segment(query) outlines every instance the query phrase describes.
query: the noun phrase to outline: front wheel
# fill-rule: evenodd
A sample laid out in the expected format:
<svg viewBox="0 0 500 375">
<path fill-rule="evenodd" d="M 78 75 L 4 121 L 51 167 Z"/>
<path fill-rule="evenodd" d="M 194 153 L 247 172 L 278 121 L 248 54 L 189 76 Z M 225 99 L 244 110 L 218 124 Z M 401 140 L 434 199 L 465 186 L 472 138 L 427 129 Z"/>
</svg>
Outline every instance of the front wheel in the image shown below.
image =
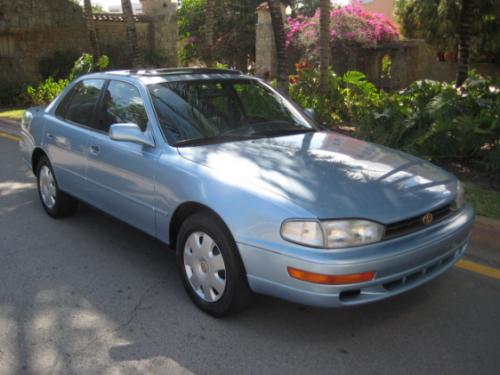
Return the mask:
<svg viewBox="0 0 500 375">
<path fill-rule="evenodd" d="M 78 206 L 78 201 L 74 198 L 68 195 L 59 189 L 52 167 L 48 158 L 44 156 L 39 159 L 37 170 L 37 183 L 39 196 L 43 207 L 48 214 L 53 217 L 62 217 L 70 215 L 74 213 Z"/>
<path fill-rule="evenodd" d="M 244 268 L 234 241 L 224 224 L 214 215 L 207 213 L 198 213 L 188 218 L 181 226 L 177 240 L 177 258 L 179 270 L 184 286 L 192 300 L 201 310 L 215 317 L 220 317 L 240 310 L 248 304 L 251 298 L 251 292 L 248 286 Z"/>
</svg>

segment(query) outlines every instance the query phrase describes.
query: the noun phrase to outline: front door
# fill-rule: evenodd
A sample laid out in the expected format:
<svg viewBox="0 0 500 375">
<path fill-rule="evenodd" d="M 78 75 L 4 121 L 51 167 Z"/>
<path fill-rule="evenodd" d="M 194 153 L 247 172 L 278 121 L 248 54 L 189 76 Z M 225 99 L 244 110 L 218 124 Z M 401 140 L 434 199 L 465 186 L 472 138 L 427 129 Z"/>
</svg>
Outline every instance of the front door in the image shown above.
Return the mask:
<svg viewBox="0 0 500 375">
<path fill-rule="evenodd" d="M 155 236 L 155 177 L 157 161 L 159 154 L 158 148 L 129 142 L 122 142 L 111 140 L 108 135 L 110 126 L 116 123 L 135 123 L 145 132 L 151 132 L 147 114 L 144 106 L 144 102 L 137 87 L 127 82 L 116 80 L 111 80 L 104 90 L 98 112 L 97 129 L 90 135 L 88 145 L 88 161 L 87 176 L 92 204 L 118 218 L 150 234 Z"/>
</svg>

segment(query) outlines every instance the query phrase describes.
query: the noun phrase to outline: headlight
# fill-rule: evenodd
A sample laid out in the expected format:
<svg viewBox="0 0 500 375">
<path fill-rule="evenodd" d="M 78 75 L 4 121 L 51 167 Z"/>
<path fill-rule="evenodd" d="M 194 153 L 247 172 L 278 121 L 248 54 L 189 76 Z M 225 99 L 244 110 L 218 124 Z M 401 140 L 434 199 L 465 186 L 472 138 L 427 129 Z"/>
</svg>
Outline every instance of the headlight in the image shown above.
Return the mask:
<svg viewBox="0 0 500 375">
<path fill-rule="evenodd" d="M 323 231 L 318 221 L 309 221 L 291 220 L 283 223 L 281 230 L 281 234 L 283 238 L 289 241 L 309 246 L 316 247 L 323 247 L 324 243 Z"/>
<path fill-rule="evenodd" d="M 458 210 L 462 208 L 464 206 L 465 202 L 465 196 L 464 198 L 465 193 L 463 184 L 459 181 L 457 183 L 457 193 L 455 199 L 455 200 L 452 205 L 452 209 L 454 210 Z"/>
<path fill-rule="evenodd" d="M 374 222 L 363 220 L 338 220 L 334 221 L 328 221 L 321 223 L 324 229 L 326 240 L 326 248 L 339 248 L 355 246 L 367 244 L 380 241 L 382 239 L 384 232 L 384 226 Z"/>
<path fill-rule="evenodd" d="M 324 221 L 302 220 L 290 220 L 284 222 L 281 229 L 281 234 L 284 239 L 293 242 L 312 247 L 331 248 L 342 248 L 363 245 L 380 241 L 384 233 L 384 226 L 377 223 L 365 220 L 338 220 Z"/>
</svg>

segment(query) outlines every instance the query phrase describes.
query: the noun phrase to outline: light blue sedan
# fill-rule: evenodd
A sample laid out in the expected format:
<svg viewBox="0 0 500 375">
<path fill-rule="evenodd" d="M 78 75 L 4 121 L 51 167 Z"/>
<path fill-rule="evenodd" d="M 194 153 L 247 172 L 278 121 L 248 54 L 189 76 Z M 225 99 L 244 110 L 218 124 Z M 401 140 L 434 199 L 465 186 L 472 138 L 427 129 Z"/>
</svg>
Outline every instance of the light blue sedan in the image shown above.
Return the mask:
<svg viewBox="0 0 500 375">
<path fill-rule="evenodd" d="M 463 189 L 455 177 L 434 165 L 404 153 L 321 129 L 298 107 L 261 80 L 230 70 L 204 69 L 165 69 L 137 71 L 119 71 L 87 75 L 75 80 L 48 108 L 32 108 L 24 115 L 20 148 L 37 178 L 42 206 L 50 216 L 61 217 L 74 213 L 81 200 L 157 238 L 176 250 L 179 270 L 186 290 L 196 305 L 209 314 L 221 316 L 245 307 L 255 291 L 303 304 L 326 307 L 350 306 L 380 300 L 410 290 L 445 272 L 465 253 L 474 216 L 473 209 L 463 203 Z"/>
</svg>

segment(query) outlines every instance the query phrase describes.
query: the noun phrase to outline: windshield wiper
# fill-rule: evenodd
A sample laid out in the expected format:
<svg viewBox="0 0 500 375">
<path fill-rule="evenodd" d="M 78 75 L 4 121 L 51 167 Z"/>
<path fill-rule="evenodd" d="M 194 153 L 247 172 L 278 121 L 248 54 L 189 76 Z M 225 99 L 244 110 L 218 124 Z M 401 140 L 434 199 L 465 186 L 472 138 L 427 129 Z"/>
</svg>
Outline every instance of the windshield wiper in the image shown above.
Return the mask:
<svg viewBox="0 0 500 375">
<path fill-rule="evenodd" d="M 255 139 L 257 136 L 235 135 L 220 135 L 218 136 L 209 137 L 203 138 L 189 139 L 180 141 L 175 144 L 175 147 L 184 147 L 204 145 L 232 142 Z"/>
<path fill-rule="evenodd" d="M 317 131 L 317 130 L 313 128 L 286 128 L 282 129 L 273 129 L 263 130 L 252 133 L 252 135 L 257 136 L 275 137 L 278 136 L 291 135 L 295 134 L 312 133 Z"/>
</svg>

